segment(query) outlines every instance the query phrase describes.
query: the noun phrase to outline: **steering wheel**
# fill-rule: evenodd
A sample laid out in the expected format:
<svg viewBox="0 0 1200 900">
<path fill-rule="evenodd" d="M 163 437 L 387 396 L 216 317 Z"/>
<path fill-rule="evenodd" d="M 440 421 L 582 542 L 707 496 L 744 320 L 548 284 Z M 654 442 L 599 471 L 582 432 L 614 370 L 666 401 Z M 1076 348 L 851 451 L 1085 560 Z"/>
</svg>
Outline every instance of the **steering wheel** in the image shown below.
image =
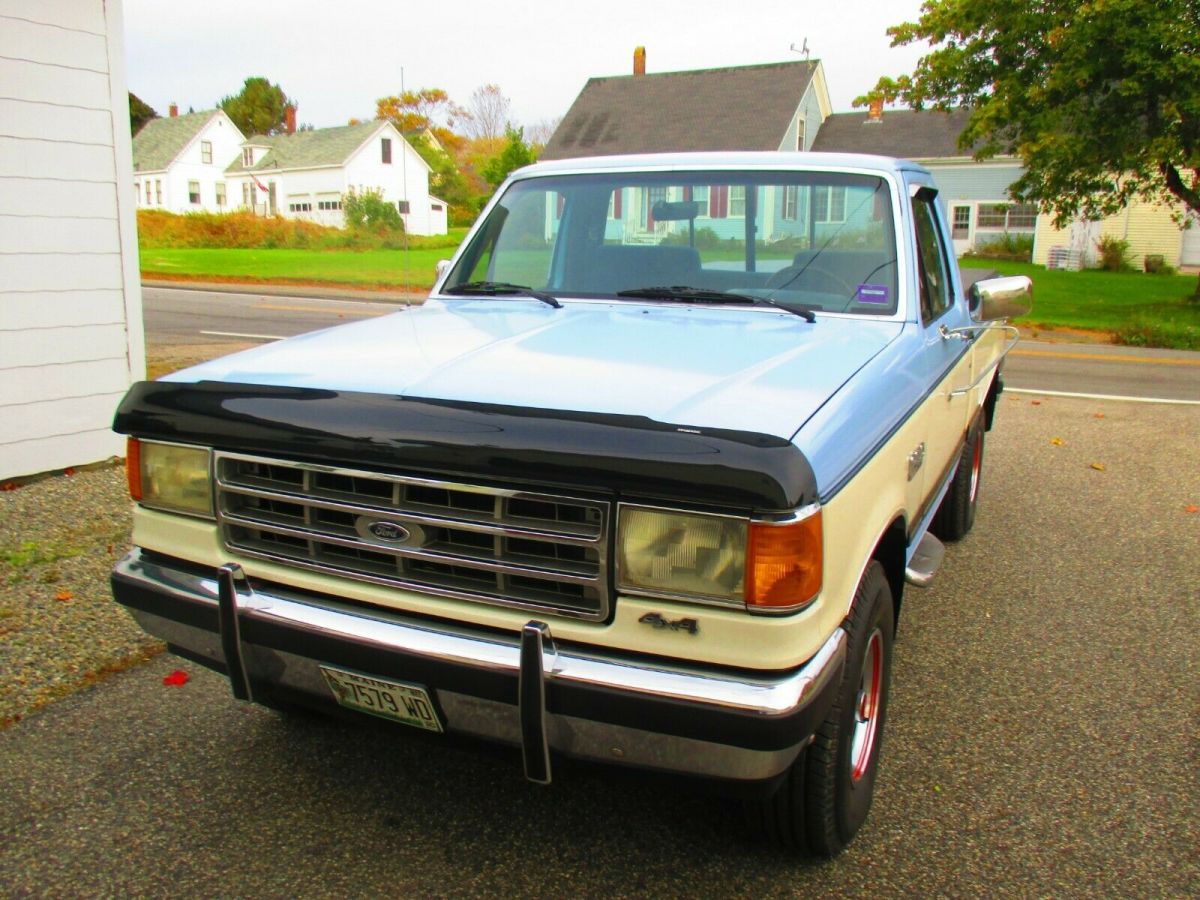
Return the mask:
<svg viewBox="0 0 1200 900">
<path fill-rule="evenodd" d="M 780 270 L 772 275 L 768 280 L 766 285 L 767 289 L 782 289 L 791 288 L 799 290 L 803 288 L 793 287 L 798 280 L 808 283 L 810 278 L 823 278 L 827 283 L 835 288 L 835 292 L 842 292 L 848 297 L 852 297 L 856 293 L 857 288 L 849 284 L 844 278 L 829 270 L 817 265 L 810 264 L 806 266 L 790 266 Z"/>
</svg>

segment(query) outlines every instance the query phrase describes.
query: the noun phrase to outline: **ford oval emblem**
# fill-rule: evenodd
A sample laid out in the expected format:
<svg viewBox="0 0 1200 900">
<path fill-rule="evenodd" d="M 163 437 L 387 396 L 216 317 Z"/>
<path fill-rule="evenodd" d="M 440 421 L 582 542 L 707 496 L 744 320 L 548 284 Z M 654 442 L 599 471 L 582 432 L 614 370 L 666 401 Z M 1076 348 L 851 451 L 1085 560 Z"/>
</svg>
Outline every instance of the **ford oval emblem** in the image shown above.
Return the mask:
<svg viewBox="0 0 1200 900">
<path fill-rule="evenodd" d="M 373 521 L 367 527 L 370 533 L 380 540 L 395 543 L 402 542 L 408 539 L 410 535 L 409 530 L 399 524 L 388 521 Z"/>
</svg>

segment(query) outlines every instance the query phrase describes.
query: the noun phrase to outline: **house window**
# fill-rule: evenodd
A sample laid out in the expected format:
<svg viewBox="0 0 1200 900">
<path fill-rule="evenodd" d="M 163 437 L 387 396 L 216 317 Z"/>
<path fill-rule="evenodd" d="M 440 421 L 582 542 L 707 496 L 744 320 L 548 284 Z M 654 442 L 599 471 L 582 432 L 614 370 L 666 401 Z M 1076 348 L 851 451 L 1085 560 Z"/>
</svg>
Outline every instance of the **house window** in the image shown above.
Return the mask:
<svg viewBox="0 0 1200 900">
<path fill-rule="evenodd" d="M 782 219 L 793 221 L 797 220 L 798 200 L 798 186 L 794 185 L 786 185 L 783 190 L 782 213 Z"/>
<path fill-rule="evenodd" d="M 642 197 L 641 225 L 648 230 L 652 230 L 656 227 L 653 215 L 653 208 L 655 204 L 666 201 L 666 187 L 661 187 L 643 188 Z"/>
<path fill-rule="evenodd" d="M 227 202 L 226 191 L 226 186 L 224 182 L 216 182 L 215 187 L 215 199 L 216 205 L 220 208 L 225 207 Z"/>
<path fill-rule="evenodd" d="M 383 138 L 381 141 L 381 160 L 383 164 L 392 164 L 392 141 L 388 138 Z"/>
<path fill-rule="evenodd" d="M 797 136 L 796 151 L 805 151 L 806 126 L 804 118 L 798 119 L 797 132 Z"/>
<path fill-rule="evenodd" d="M 332 211 L 341 210 L 342 206 L 340 199 L 338 200 L 318 200 L 318 211 Z"/>
<path fill-rule="evenodd" d="M 1033 230 L 1036 226 L 1038 211 L 1037 205 L 1033 203 L 1024 203 L 1015 205 L 1009 208 L 1007 228 L 1014 229 Z"/>
<path fill-rule="evenodd" d="M 435 212 L 439 212 L 443 210 L 443 205 L 441 204 L 435 203 L 431 205 L 431 210 Z"/>
<path fill-rule="evenodd" d="M 708 186 L 692 186 L 690 200 L 698 204 L 698 217 L 707 217 L 710 206 L 709 199 L 710 195 Z"/>
<path fill-rule="evenodd" d="M 212 143 L 209 141 L 201 141 L 201 153 L 202 163 L 207 164 L 212 164 Z"/>
<path fill-rule="evenodd" d="M 155 202 L 158 206 L 162 204 L 162 189 L 161 180 L 155 179 Z"/>
<path fill-rule="evenodd" d="M 200 192 L 200 185 L 198 180 L 190 180 L 188 183 L 188 189 L 189 203 L 195 205 L 199 205 L 201 201 Z"/>
<path fill-rule="evenodd" d="M 977 225 L 981 228 L 1004 228 L 1006 224 L 1008 204 L 978 204 Z"/>
<path fill-rule="evenodd" d="M 398 211 L 403 215 L 409 214 L 410 210 L 410 202 L 406 200 L 399 200 L 397 204 Z"/>
<path fill-rule="evenodd" d="M 955 206 L 953 209 L 952 236 L 954 240 L 965 240 L 969 239 L 970 227 L 970 216 L 971 208 L 968 206 Z"/>
<path fill-rule="evenodd" d="M 151 183 L 148 179 L 144 186 L 145 188 L 145 204 L 149 206 L 152 202 L 151 193 Z"/>
<path fill-rule="evenodd" d="M 736 186 L 731 186 L 729 190 L 729 217 L 745 217 L 746 195 L 746 186 L 738 185 Z"/>
<path fill-rule="evenodd" d="M 242 189 L 243 199 L 242 206 L 247 207 L 251 206 L 250 186 L 248 183 L 242 183 Z"/>
<path fill-rule="evenodd" d="M 251 166 L 253 163 L 253 148 L 247 147 L 242 150 L 242 160 L 243 166 Z"/>
<path fill-rule="evenodd" d="M 818 223 L 839 223 L 845 221 L 845 202 L 846 194 L 844 186 L 822 186 L 813 188 L 813 205 L 814 221 Z"/>
</svg>

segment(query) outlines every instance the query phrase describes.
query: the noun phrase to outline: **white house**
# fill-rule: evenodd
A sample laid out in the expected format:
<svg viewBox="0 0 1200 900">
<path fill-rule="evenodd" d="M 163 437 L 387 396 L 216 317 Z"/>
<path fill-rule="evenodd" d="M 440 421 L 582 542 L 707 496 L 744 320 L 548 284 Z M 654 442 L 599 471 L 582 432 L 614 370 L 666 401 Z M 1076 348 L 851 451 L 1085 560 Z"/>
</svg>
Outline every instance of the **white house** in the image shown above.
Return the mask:
<svg viewBox="0 0 1200 900">
<path fill-rule="evenodd" d="M 176 105 L 171 105 L 169 117 L 153 119 L 144 126 L 133 139 L 134 190 L 139 207 L 163 209 L 175 213 L 198 211 L 223 212 L 232 206 L 224 173 L 231 162 L 239 157 L 245 137 L 225 112 L 219 109 L 179 115 Z"/>
<path fill-rule="evenodd" d="M 124 453 L 124 440 L 110 429 L 114 409 L 131 382 L 144 377 L 145 367 L 122 21 L 121 0 L 0 0 L 0 181 L 0 479 L 86 464 Z"/>
<path fill-rule="evenodd" d="M 429 194 L 429 166 L 389 121 L 372 121 L 361 124 L 268 136 L 254 135 L 243 142 L 239 156 L 226 168 L 225 177 L 229 186 L 231 206 L 248 208 L 265 215 L 276 214 L 339 227 L 343 225 L 342 196 L 350 192 L 378 191 L 387 202 L 396 204 L 409 233 L 419 235 L 445 234 L 447 230 L 447 204 Z"/>
</svg>

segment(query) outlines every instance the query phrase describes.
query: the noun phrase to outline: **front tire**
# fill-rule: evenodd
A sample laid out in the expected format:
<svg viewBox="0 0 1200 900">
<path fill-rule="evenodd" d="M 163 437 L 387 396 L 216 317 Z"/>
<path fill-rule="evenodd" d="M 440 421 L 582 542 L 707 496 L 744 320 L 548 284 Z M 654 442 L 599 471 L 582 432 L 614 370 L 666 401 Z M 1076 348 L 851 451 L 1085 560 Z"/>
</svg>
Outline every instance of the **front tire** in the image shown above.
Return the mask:
<svg viewBox="0 0 1200 900">
<path fill-rule="evenodd" d="M 894 632 L 894 614 L 890 588 L 880 562 L 872 560 L 862 578 L 846 622 L 848 635 L 847 658 L 838 695 L 809 747 L 794 762 L 776 792 L 766 799 L 747 802 L 747 814 L 776 845 L 818 857 L 832 858 L 842 852 L 865 822 L 871 805 L 878 768 L 886 717 Z"/>
<path fill-rule="evenodd" d="M 966 536 L 972 529 L 976 514 L 984 457 L 984 429 L 981 417 L 972 426 L 968 433 L 968 438 L 961 452 L 959 464 L 950 486 L 930 524 L 930 530 L 938 537 L 947 541 L 957 541 Z"/>
</svg>

